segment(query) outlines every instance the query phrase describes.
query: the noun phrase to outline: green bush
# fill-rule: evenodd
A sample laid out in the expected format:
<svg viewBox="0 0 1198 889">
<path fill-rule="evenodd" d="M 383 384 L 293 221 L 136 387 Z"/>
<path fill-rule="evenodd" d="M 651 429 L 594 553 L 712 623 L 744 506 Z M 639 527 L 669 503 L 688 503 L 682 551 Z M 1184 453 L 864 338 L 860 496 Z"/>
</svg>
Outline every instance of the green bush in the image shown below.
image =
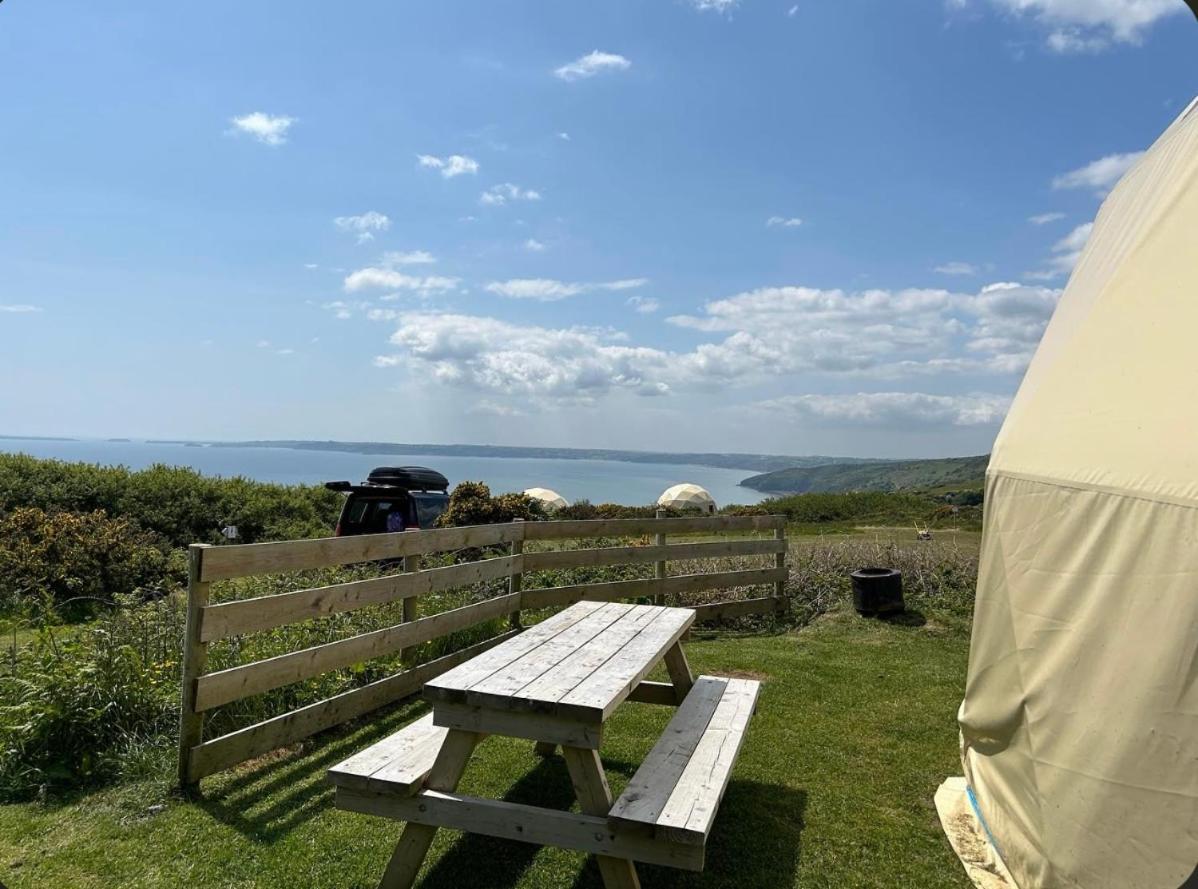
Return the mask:
<svg viewBox="0 0 1198 889">
<path fill-rule="evenodd" d="M 20 507 L 36 507 L 49 512 L 87 513 L 102 510 L 157 534 L 176 547 L 196 542 L 220 542 L 219 531 L 224 523 L 237 525 L 242 542 L 330 535 L 339 513 L 343 496 L 318 486 L 268 484 L 241 478 L 206 477 L 191 469 L 157 465 L 141 471 L 4 454 L 0 456 L 0 513 Z"/>
<path fill-rule="evenodd" d="M 447 527 L 503 523 L 519 518 L 525 520 L 540 520 L 547 517 L 541 502 L 522 493 L 507 493 L 493 497 L 488 486 L 481 482 L 465 481 L 458 484 L 451 492 L 447 508 L 438 519 L 438 526 Z"/>
<path fill-rule="evenodd" d="M 160 590 L 181 580 L 179 560 L 172 560 L 163 540 L 153 533 L 142 530 L 124 518 L 111 518 L 102 510 L 85 513 L 48 513 L 36 507 L 18 508 L 0 516 L 0 610 L 10 610 L 29 597 L 49 600 L 47 604 L 60 605 L 74 599 L 108 600 L 115 594 L 130 593 L 150 588 Z"/>
</svg>

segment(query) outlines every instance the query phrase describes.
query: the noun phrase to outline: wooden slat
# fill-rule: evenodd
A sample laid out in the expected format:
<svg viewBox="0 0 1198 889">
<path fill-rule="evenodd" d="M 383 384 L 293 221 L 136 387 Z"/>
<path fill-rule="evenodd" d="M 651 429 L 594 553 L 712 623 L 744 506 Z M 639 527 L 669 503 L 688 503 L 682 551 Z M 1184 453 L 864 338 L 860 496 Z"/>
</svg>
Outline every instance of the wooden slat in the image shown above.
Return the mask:
<svg viewBox="0 0 1198 889">
<path fill-rule="evenodd" d="M 519 595 L 504 595 L 409 622 L 209 674 L 200 678 L 197 684 L 196 709 L 202 711 L 334 670 L 393 653 L 406 647 L 417 645 L 485 621 L 510 614 L 519 608 Z"/>
<path fill-rule="evenodd" d="M 635 598 L 652 596 L 658 591 L 660 582 L 654 578 L 623 581 L 588 583 L 567 586 L 524 590 L 522 594 L 522 607 L 530 609 L 566 605 L 577 602 L 608 602 L 626 598 Z"/>
<path fill-rule="evenodd" d="M 691 692 L 679 708 L 612 808 L 608 818 L 614 821 L 654 826 L 709 723 L 727 688 L 728 680 L 721 677 L 699 676 Z"/>
<path fill-rule="evenodd" d="M 500 524 L 426 530 L 214 547 L 211 555 L 204 558 L 202 581 L 212 581 L 244 576 L 333 566 L 506 543 L 522 537 L 522 524 Z"/>
<path fill-rule="evenodd" d="M 357 753 L 329 770 L 325 779 L 335 786 L 361 790 L 409 795 L 419 790 L 432 767 L 448 730 L 433 725 L 433 714 L 429 713 L 386 738 Z"/>
<path fill-rule="evenodd" d="M 396 797 L 337 788 L 336 806 L 347 811 L 460 830 L 505 839 L 695 871 L 702 870 L 704 863 L 703 847 L 666 843 L 647 837 L 612 829 L 603 817 L 437 791 L 424 791 L 413 797 Z"/>
<path fill-rule="evenodd" d="M 203 642 L 201 635 L 203 607 L 207 604 L 210 592 L 210 584 L 201 581 L 203 554 L 212 547 L 205 544 L 193 544 L 188 548 L 189 574 L 186 627 L 184 641 L 178 757 L 178 775 L 180 787 L 189 790 L 199 779 L 190 774 L 189 750 L 202 740 L 203 717 L 196 707 L 197 678 L 204 672 L 207 660 L 207 644 Z"/>
<path fill-rule="evenodd" d="M 768 614 L 784 611 L 787 606 L 786 600 L 772 596 L 693 606 L 697 623 L 706 623 L 735 618 L 752 614 Z"/>
<path fill-rule="evenodd" d="M 564 719 L 558 716 L 449 703 L 437 703 L 434 710 L 434 724 L 443 727 L 484 734 L 491 734 L 590 749 L 598 749 L 602 742 L 602 725 L 598 723 Z"/>
<path fill-rule="evenodd" d="M 674 842 L 700 846 L 705 842 L 744 738 L 755 705 L 760 685 L 757 681 L 707 676 L 701 677 L 610 811 L 609 821 L 618 828 L 638 825 L 651 828 L 657 836 Z"/>
<path fill-rule="evenodd" d="M 397 600 L 504 578 L 514 570 L 520 570 L 519 556 L 503 556 L 489 559 L 279 594 L 210 605 L 203 609 L 202 639 L 210 641 L 240 634 L 270 629 L 278 626 Z"/>
<path fill-rule="evenodd" d="M 571 539 L 667 533 L 715 533 L 733 531 L 763 531 L 785 526 L 785 515 L 768 516 L 713 516 L 658 519 L 654 518 L 536 522 L 526 523 L 525 540 Z"/>
<path fill-rule="evenodd" d="M 190 755 L 190 775 L 195 780 L 306 737 L 418 692 L 426 682 L 508 640 L 518 634 L 509 632 L 425 664 L 231 733 L 191 748 Z"/>
<path fill-rule="evenodd" d="M 610 603 L 596 609 L 581 620 L 499 669 L 478 679 L 465 689 L 465 704 L 516 710 L 511 695 L 547 671 L 555 670 L 560 662 L 579 650 L 603 645 L 601 638 L 607 630 L 625 619 L 635 619 L 637 615 L 630 606 Z"/>
<path fill-rule="evenodd" d="M 629 564 L 643 564 L 669 560 L 696 559 L 775 554 L 784 551 L 786 543 L 773 540 L 743 539 L 685 544 L 592 548 L 534 552 L 525 553 L 524 571 L 567 569 L 571 568 Z"/>
<path fill-rule="evenodd" d="M 555 706 L 555 712 L 561 715 L 606 720 L 614 710 L 647 675 L 661 659 L 666 650 L 676 644 L 693 622 L 695 614 L 687 609 L 663 608 L 657 619 L 616 653 L 604 666 L 559 699 Z"/>
<path fill-rule="evenodd" d="M 746 734 L 748 723 L 756 704 L 760 683 L 754 680 L 730 679 L 719 703 L 699 742 L 690 756 L 664 808 L 657 818 L 656 835 L 676 842 L 700 845 L 706 841 Z"/>
<path fill-rule="evenodd" d="M 773 583 L 785 577 L 786 569 L 765 568 L 713 573 L 707 573 L 671 576 L 663 579 L 650 578 L 621 581 L 589 583 L 527 590 L 523 591 L 522 608 L 551 607 L 581 601 L 613 601 L 626 598 L 650 597 L 659 594 L 682 594 L 714 589 Z"/>
<path fill-rule="evenodd" d="M 504 667 L 527 652 L 586 617 L 601 605 L 588 603 L 576 608 L 563 611 L 516 635 L 503 645 L 441 676 L 434 682 L 427 683 L 424 689 L 424 697 L 431 702 L 443 701 L 465 703 L 465 690 L 481 679 Z"/>
</svg>

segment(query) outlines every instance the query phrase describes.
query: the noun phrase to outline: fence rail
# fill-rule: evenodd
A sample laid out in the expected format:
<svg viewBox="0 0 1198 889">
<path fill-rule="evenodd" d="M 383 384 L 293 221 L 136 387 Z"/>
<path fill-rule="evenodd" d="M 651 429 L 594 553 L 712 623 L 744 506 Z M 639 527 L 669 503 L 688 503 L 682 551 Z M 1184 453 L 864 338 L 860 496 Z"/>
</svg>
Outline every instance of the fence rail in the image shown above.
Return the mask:
<svg viewBox="0 0 1198 889">
<path fill-rule="evenodd" d="M 583 600 L 607 601 L 643 597 L 661 603 L 670 597 L 728 588 L 769 585 L 769 596 L 693 605 L 699 623 L 785 610 L 786 545 L 784 516 L 704 517 L 530 522 L 218 547 L 196 544 L 189 549 L 189 583 L 179 748 L 179 781 L 186 788 L 207 776 L 418 692 L 425 682 L 519 631 L 521 611 L 566 605 Z M 210 740 L 202 739 L 205 711 L 326 673 L 393 654 L 507 616 L 511 629 L 489 639 L 340 694 Z M 388 627 L 218 671 L 206 673 L 208 646 L 212 642 L 353 610 L 401 601 L 403 621 Z M 209 603 L 212 582 L 274 573 L 402 560 L 403 571 L 383 576 L 229 602 Z M 525 588 L 527 572 L 622 565 L 655 565 L 653 578 Z M 422 596 L 507 578 L 508 593 L 421 617 L 418 602 Z M 773 555 L 773 567 L 674 575 L 669 574 L 670 561 Z M 651 544 L 524 551 L 526 541 L 590 540 L 649 536 Z M 446 566 L 422 568 L 423 555 L 506 545 L 508 553 Z M 667 543 L 668 535 L 771 532 L 773 537 Z"/>
</svg>

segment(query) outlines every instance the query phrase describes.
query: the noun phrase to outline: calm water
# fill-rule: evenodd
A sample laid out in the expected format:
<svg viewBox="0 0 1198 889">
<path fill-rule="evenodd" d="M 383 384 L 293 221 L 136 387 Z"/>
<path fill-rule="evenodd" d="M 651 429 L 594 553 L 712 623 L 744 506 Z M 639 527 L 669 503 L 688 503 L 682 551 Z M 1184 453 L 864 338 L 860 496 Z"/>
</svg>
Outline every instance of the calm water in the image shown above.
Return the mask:
<svg viewBox="0 0 1198 889">
<path fill-rule="evenodd" d="M 739 481 L 755 473 L 750 470 L 732 470 L 681 464 L 638 464 L 612 461 L 439 456 L 386 454 L 378 455 L 265 448 L 218 448 L 137 442 L 20 440 L 0 440 L 0 451 L 24 453 L 39 457 L 142 468 L 158 463 L 187 466 L 209 475 L 242 476 L 262 481 L 284 483 L 320 483 L 331 480 L 361 481 L 374 466 L 411 464 L 431 466 L 446 475 L 452 485 L 463 480 L 482 480 L 496 493 L 517 491 L 536 486 L 554 489 L 572 502 L 579 499 L 635 505 L 652 503 L 665 488 L 684 481 L 699 484 L 710 492 L 718 504 L 759 502 L 764 495 L 738 485 Z"/>
</svg>

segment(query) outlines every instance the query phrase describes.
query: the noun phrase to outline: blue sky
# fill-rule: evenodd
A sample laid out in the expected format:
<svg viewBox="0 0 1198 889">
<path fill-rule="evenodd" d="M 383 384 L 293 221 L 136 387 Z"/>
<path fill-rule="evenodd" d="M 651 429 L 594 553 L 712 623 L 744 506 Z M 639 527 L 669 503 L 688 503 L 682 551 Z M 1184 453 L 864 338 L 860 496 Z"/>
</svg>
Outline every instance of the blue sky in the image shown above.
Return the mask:
<svg viewBox="0 0 1198 889">
<path fill-rule="evenodd" d="M 0 8 L 0 355 L 0 433 L 150 437 L 356 439 L 895 456 L 986 452 L 1105 191 L 1198 92 L 1198 27 L 1180 0 L 861 0 L 640 0 L 593 2 L 155 4 L 7 1 Z"/>
</svg>

